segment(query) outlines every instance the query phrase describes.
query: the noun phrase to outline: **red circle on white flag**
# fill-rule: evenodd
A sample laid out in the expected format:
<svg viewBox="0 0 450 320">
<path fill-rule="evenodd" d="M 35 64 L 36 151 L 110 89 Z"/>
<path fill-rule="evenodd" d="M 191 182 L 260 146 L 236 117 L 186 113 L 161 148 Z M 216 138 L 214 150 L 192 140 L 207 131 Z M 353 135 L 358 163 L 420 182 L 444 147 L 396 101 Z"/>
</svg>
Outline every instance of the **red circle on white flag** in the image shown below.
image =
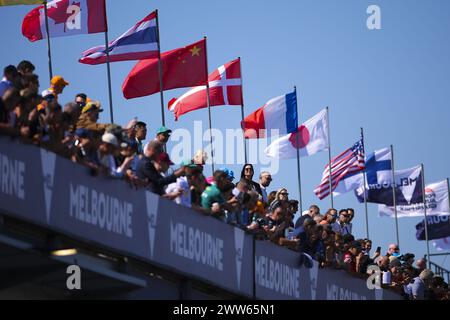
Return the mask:
<svg viewBox="0 0 450 320">
<path fill-rule="evenodd" d="M 293 133 L 290 135 L 289 140 L 294 148 L 300 149 L 306 146 L 309 142 L 310 138 L 310 134 L 307 128 L 303 125 L 301 125 L 298 130 L 298 132 Z M 298 134 L 298 139 L 297 137 Z"/>
</svg>

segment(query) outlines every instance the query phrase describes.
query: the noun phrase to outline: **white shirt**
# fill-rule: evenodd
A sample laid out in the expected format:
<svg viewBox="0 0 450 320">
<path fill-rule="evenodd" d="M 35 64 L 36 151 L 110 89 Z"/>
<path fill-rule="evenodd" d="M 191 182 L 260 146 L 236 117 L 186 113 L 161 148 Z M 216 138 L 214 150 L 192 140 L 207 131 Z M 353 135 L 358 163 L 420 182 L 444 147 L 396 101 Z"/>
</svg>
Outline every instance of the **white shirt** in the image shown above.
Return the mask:
<svg viewBox="0 0 450 320">
<path fill-rule="evenodd" d="M 347 223 L 349 224 L 344 223 L 341 227 L 341 224 L 337 221 L 333 224 L 332 225 L 332 231 L 337 232 L 338 232 L 342 235 L 349 234 L 351 234 L 352 230 L 352 223 Z"/>
<path fill-rule="evenodd" d="M 191 196 L 190 187 L 189 185 L 186 177 L 181 177 L 177 178 L 176 182 L 169 184 L 166 189 L 166 193 L 172 193 L 177 191 L 178 190 L 182 190 L 182 194 L 173 200 L 176 202 L 176 203 L 186 207 L 191 207 Z"/>
</svg>

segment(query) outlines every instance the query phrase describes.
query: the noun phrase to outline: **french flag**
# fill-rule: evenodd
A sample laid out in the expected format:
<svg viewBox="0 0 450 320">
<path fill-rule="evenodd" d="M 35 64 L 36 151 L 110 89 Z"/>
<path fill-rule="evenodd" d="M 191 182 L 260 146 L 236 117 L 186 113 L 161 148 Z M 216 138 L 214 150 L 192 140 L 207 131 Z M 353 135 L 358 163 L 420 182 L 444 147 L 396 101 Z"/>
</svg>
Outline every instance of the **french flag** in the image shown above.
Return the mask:
<svg viewBox="0 0 450 320">
<path fill-rule="evenodd" d="M 277 134 L 284 135 L 291 133 L 296 132 L 298 123 L 297 108 L 297 102 L 296 93 L 292 92 L 269 100 L 265 105 L 246 117 L 241 124 L 242 128 L 244 131 L 244 135 L 247 139 L 268 137 L 272 135 L 272 130 L 278 130 Z"/>
<path fill-rule="evenodd" d="M 138 60 L 158 58 L 158 36 L 156 20 L 157 16 L 157 11 L 154 11 L 139 22 L 119 37 L 109 43 L 109 56 L 110 62 L 133 60 Z M 101 45 L 87 50 L 82 53 L 82 58 L 78 60 L 81 63 L 93 65 L 106 63 L 106 58 L 107 58 L 105 45 Z"/>
</svg>

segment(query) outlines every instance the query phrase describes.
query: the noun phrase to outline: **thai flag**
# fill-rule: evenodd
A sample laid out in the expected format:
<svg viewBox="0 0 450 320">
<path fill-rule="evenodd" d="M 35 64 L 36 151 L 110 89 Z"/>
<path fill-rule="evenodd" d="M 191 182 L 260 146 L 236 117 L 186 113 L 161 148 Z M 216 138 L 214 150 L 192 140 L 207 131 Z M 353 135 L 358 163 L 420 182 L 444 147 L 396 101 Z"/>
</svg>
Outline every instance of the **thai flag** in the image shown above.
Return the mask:
<svg viewBox="0 0 450 320">
<path fill-rule="evenodd" d="M 110 62 L 133 60 L 138 60 L 158 58 L 158 45 L 156 19 L 158 12 L 154 11 L 131 28 L 118 38 L 109 43 L 109 54 Z M 104 46 L 98 46 L 87 50 L 82 53 L 83 57 L 78 61 L 81 63 L 94 65 L 99 64 L 106 63 L 106 47 Z"/>
<path fill-rule="evenodd" d="M 262 107 L 258 109 L 243 120 L 241 125 L 244 131 L 245 138 L 260 138 L 272 136 L 272 130 L 278 130 L 278 135 L 285 135 L 289 133 L 296 132 L 298 123 L 297 116 L 297 104 L 296 93 L 294 92 L 277 97 L 270 100 Z"/>
</svg>

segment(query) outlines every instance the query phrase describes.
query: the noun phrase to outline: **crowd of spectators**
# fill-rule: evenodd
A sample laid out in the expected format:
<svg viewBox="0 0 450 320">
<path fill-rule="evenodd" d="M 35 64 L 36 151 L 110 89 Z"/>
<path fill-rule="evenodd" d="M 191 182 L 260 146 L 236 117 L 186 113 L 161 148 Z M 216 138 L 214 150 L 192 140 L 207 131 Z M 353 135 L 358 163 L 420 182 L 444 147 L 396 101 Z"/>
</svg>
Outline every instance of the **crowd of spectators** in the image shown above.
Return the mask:
<svg viewBox="0 0 450 320">
<path fill-rule="evenodd" d="M 4 76 L 0 83 L 0 134 L 18 137 L 24 142 L 38 145 L 87 167 L 92 175 L 106 176 L 117 179 L 124 179 L 136 188 L 141 187 L 177 203 L 241 228 L 254 235 L 256 239 L 269 241 L 299 252 L 299 264 L 310 267 L 314 258 L 321 267 L 344 269 L 358 277 L 367 278 L 376 265 L 382 273 L 382 286 L 391 288 L 401 294 L 407 299 L 449 299 L 448 287 L 443 278 L 435 275 L 427 268 L 424 259 L 417 260 L 414 267 L 414 255 L 410 253 L 401 254 L 397 244 L 390 245 L 386 253 L 382 255 L 380 246 L 372 254 L 372 242 L 368 239 L 356 239 L 352 234 L 352 221 L 356 215 L 352 208 L 337 210 L 332 208 L 323 213 L 317 205 L 311 205 L 305 213 L 298 212 L 299 202 L 290 198 L 286 188 L 268 192 L 273 177 L 266 170 L 255 177 L 253 164 L 245 164 L 239 177 L 235 177 L 233 171 L 227 168 L 216 170 L 212 177 L 205 177 L 203 167 L 207 158 L 205 152 L 199 150 L 193 158 L 184 160 L 176 170 L 170 168 L 174 165 L 165 149 L 172 130 L 161 126 L 145 146 L 143 141 L 147 139 L 147 127 L 145 122 L 134 119 L 122 127 L 115 124 L 97 122 L 102 111 L 100 102 L 91 99 L 84 93 L 77 94 L 73 100 L 62 106 L 58 98 L 69 83 L 61 76 L 52 77 L 49 88 L 39 93 L 39 79 L 31 62 L 22 60 L 17 67 L 11 65 L 4 68 Z"/>
</svg>

